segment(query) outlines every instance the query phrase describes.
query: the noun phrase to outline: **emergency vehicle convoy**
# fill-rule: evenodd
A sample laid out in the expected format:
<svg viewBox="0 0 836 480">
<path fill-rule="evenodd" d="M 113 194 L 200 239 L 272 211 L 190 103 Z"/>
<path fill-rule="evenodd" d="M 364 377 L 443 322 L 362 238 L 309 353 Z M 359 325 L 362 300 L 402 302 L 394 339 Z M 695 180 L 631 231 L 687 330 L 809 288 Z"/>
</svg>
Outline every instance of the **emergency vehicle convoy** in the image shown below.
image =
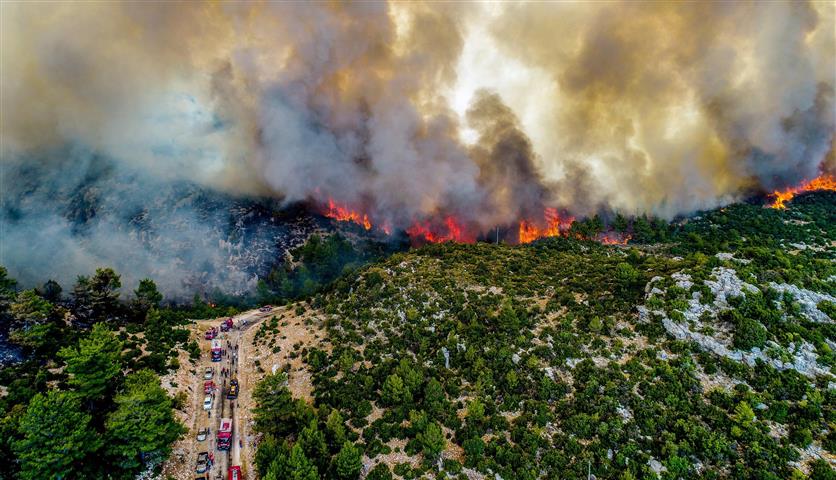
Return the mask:
<svg viewBox="0 0 836 480">
<path fill-rule="evenodd" d="M 237 378 L 231 378 L 228 387 L 219 385 L 213 381 L 215 367 L 210 368 L 206 367 L 203 377 L 204 382 L 203 387 L 205 396 L 204 407 L 210 419 L 214 403 L 214 393 L 218 392 L 225 395 L 227 400 L 234 400 L 238 398 L 240 391 L 240 386 Z M 211 328 L 205 332 L 205 339 L 210 341 L 211 362 L 221 362 L 226 353 L 220 332 L 228 332 L 234 328 L 233 318 L 226 318 L 221 323 L 219 328 Z M 220 452 L 225 452 L 228 457 L 234 438 L 233 418 L 221 418 L 217 430 L 215 448 Z M 203 452 L 199 455 L 195 473 L 204 473 L 208 476 L 214 462 L 214 457 L 212 453 Z M 230 465 L 228 469 L 228 480 L 243 480 L 242 470 L 240 466 Z M 229 360 L 233 366 L 237 357 L 236 346 L 227 341 L 226 347 L 231 350 Z M 198 432 L 198 442 L 202 434 L 204 441 L 211 430 L 206 428 Z M 229 370 L 221 368 L 221 376 L 231 376 Z M 222 472 L 218 472 L 218 479 L 221 479 Z M 246 325 L 246 322 L 242 320 L 241 325 Z M 223 414 L 224 408 L 219 410 Z"/>
</svg>

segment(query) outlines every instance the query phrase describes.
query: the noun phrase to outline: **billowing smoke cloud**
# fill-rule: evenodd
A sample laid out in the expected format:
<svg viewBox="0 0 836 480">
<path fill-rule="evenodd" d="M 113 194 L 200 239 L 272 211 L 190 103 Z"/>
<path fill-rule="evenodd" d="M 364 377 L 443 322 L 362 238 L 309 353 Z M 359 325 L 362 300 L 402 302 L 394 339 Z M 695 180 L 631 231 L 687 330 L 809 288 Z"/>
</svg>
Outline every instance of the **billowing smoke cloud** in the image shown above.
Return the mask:
<svg viewBox="0 0 836 480">
<path fill-rule="evenodd" d="M 832 144 L 834 125 L 834 4 L 797 2 L 729 3 L 612 2 L 579 8 L 574 5 L 529 4 L 512 6 L 491 27 L 495 41 L 511 55 L 548 73 L 557 100 L 545 118 L 544 128 L 553 136 L 543 153 L 545 172 L 559 168 L 568 173 L 563 183 L 571 194 L 564 201 L 586 199 L 588 204 L 602 203 L 638 211 L 651 210 L 668 216 L 724 202 L 740 192 L 760 189 L 768 191 L 816 177 Z M 593 179 L 583 191 L 573 189 L 578 171 Z"/>
<path fill-rule="evenodd" d="M 117 3 L 2 6 L 2 153 L 4 166 L 54 158 L 54 152 L 72 144 L 113 160 L 116 171 L 141 171 L 156 184 L 189 181 L 227 192 L 273 196 L 284 201 L 336 201 L 368 213 L 375 222 L 403 228 L 417 221 L 452 215 L 479 230 L 538 216 L 547 205 L 585 214 L 604 208 L 671 216 L 728 202 L 744 194 L 782 187 L 816 175 L 832 163 L 834 139 L 834 6 L 830 3 L 620 3 L 446 4 L 351 2 L 121 4 Z M 7 167 L 3 186 L 15 183 L 20 168 Z"/>
</svg>

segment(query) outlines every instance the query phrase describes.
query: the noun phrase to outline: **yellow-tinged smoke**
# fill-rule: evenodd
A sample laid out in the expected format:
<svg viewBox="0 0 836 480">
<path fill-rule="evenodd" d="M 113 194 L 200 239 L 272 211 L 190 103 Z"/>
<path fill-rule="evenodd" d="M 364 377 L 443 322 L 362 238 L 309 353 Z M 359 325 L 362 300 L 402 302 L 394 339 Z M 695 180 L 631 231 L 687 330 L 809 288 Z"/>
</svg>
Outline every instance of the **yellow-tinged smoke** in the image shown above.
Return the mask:
<svg viewBox="0 0 836 480">
<path fill-rule="evenodd" d="M 288 200 L 332 198 L 367 211 L 379 223 L 402 226 L 432 215 L 451 214 L 485 228 L 516 221 L 545 206 L 565 207 L 581 215 L 604 207 L 669 216 L 730 201 L 744 192 L 769 191 L 815 176 L 833 154 L 835 72 L 834 3 L 621 2 L 473 4 L 355 2 L 217 3 L 62 3 L 2 3 L 2 138 L 4 159 L 36 157 L 41 152 L 78 145 L 173 179 L 186 178 L 226 189 L 280 196 Z"/>
</svg>

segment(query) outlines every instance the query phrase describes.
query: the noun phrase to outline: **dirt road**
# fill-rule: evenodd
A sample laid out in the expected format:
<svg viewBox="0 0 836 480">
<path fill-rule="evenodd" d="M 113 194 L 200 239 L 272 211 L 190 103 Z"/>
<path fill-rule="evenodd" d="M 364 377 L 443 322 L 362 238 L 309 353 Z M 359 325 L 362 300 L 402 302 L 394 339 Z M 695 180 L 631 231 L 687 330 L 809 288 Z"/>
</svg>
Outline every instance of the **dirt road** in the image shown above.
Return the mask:
<svg viewBox="0 0 836 480">
<path fill-rule="evenodd" d="M 188 365 L 188 359 L 181 359 L 181 365 L 187 365 L 167 380 L 170 386 L 185 385 L 190 393 L 189 408 L 181 415 L 181 419 L 189 429 L 187 435 L 175 444 L 171 458 L 164 466 L 163 473 L 179 480 L 190 480 L 205 475 L 209 480 L 226 479 L 229 465 L 241 465 L 241 458 L 251 458 L 255 453 L 247 451 L 253 443 L 245 440 L 243 433 L 245 429 L 239 423 L 237 400 L 226 399 L 230 380 L 239 377 L 239 359 L 246 358 L 247 346 L 242 335 L 263 320 L 279 313 L 284 309 L 277 308 L 269 312 L 251 310 L 233 317 L 233 329 L 228 332 L 220 332 L 220 325 L 224 319 L 197 321 L 191 331 L 201 347 L 200 359 L 194 366 Z M 232 448 L 228 451 L 218 451 L 217 446 L 217 435 L 222 418 L 233 418 Z M 220 362 L 211 362 L 211 341 L 204 338 L 205 332 L 212 328 L 218 328 L 218 337 L 224 351 Z M 211 409 L 204 409 L 204 385 L 207 369 L 211 371 L 211 379 L 217 386 L 212 394 Z M 197 456 L 202 452 L 208 452 L 215 461 L 206 473 L 199 474 L 195 472 Z M 197 433 L 204 428 L 210 428 L 209 434 L 204 441 L 197 441 Z M 244 478 L 253 478 L 246 466 L 242 466 Z M 240 389 L 252 388 L 249 382 L 241 381 Z M 242 381 L 250 375 L 241 375 Z"/>
</svg>

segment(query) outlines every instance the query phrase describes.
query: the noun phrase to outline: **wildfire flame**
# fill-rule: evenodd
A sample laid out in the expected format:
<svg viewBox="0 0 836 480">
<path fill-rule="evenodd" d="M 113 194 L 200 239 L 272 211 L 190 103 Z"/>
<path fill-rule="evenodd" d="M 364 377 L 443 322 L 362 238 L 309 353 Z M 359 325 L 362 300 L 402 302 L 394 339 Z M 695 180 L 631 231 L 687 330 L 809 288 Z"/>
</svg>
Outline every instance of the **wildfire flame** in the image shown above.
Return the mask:
<svg viewBox="0 0 836 480">
<path fill-rule="evenodd" d="M 453 216 L 447 216 L 442 225 L 437 225 L 429 221 L 417 222 L 405 231 L 413 241 L 435 243 L 440 243 L 450 241 L 461 243 L 471 243 L 475 242 L 475 236 L 467 231 Z"/>
<path fill-rule="evenodd" d="M 410 227 L 405 230 L 414 245 L 449 242 L 464 243 L 474 243 L 478 235 L 473 229 L 469 228 L 450 214 L 442 219 L 428 219 L 415 221 Z M 529 243 L 539 239 L 569 235 L 569 230 L 575 219 L 571 216 L 561 216 L 556 208 L 545 208 L 541 220 L 524 219 L 519 222 L 518 231 L 518 244 L 524 244 Z M 373 227 L 382 231 L 387 235 L 391 234 L 391 227 L 387 222 L 377 225 L 373 225 L 368 215 L 344 205 L 339 204 L 329 197 L 327 208 L 322 208 L 322 213 L 325 217 L 342 222 L 352 222 L 370 231 Z M 633 237 L 627 233 L 607 232 L 598 236 L 594 239 L 606 245 L 624 245 Z"/>
<path fill-rule="evenodd" d="M 518 240 L 520 244 L 529 243 L 538 239 L 566 235 L 569 227 L 574 220 L 574 216 L 561 219 L 556 209 L 547 207 L 544 211 L 545 226 L 541 228 L 537 224 L 530 220 L 521 220 L 519 224 L 518 235 Z"/>
<path fill-rule="evenodd" d="M 328 209 L 322 213 L 324 216 L 339 221 L 348 221 L 363 226 L 366 230 L 370 230 L 372 228 L 372 224 L 367 214 L 361 213 L 344 206 L 337 204 L 334 200 L 329 198 L 328 203 Z"/>
<path fill-rule="evenodd" d="M 782 191 L 775 190 L 771 195 L 776 199 L 769 206 L 776 209 L 787 209 L 786 203 L 793 199 L 799 193 L 822 190 L 836 191 L 836 177 L 829 174 L 824 174 L 808 182 L 806 181 L 798 186 L 788 188 Z"/>
<path fill-rule="evenodd" d="M 613 232 L 608 232 L 599 236 L 598 241 L 605 245 L 626 245 L 632 238 L 632 234 Z"/>
</svg>

